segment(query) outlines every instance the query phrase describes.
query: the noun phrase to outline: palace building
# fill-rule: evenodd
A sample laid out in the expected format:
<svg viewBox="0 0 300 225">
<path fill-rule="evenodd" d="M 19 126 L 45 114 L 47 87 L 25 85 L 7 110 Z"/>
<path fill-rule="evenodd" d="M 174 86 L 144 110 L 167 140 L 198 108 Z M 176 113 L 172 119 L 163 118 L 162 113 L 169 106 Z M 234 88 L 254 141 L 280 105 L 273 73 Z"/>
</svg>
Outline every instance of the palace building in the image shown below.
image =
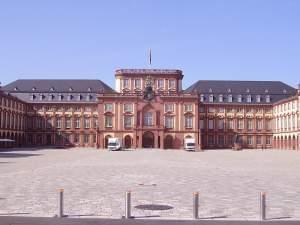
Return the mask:
<svg viewBox="0 0 300 225">
<path fill-rule="evenodd" d="M 240 143 L 243 148 L 261 148 L 300 149 L 300 90 L 279 81 L 230 81 L 200 80 L 186 89 L 182 88 L 184 74 L 181 70 L 158 69 L 118 69 L 115 73 L 115 90 L 100 80 L 17 80 L 1 88 L 0 97 L 0 112 L 1 118 L 0 139 L 10 139 L 16 142 L 1 144 L 0 147 L 45 145 L 62 146 L 73 146 L 106 148 L 109 137 L 119 137 L 126 148 L 145 148 L 182 149 L 186 138 L 195 138 L 197 149 L 232 148 L 235 142 Z"/>
</svg>

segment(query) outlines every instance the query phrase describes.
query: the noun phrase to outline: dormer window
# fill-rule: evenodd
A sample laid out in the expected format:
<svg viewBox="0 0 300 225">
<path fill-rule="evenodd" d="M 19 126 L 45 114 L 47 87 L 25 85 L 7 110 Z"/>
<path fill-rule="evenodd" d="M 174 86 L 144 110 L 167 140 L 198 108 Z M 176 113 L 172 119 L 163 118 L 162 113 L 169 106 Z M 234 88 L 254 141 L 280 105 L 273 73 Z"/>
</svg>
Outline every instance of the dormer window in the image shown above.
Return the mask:
<svg viewBox="0 0 300 225">
<path fill-rule="evenodd" d="M 204 99 L 204 94 L 201 94 L 200 97 L 200 101 L 203 102 L 204 102 L 205 98 Z"/>
<path fill-rule="evenodd" d="M 78 94 L 77 97 L 77 101 L 81 101 L 82 96 L 80 95 L 82 94 Z"/>
<path fill-rule="evenodd" d="M 53 94 L 49 94 L 48 99 L 48 101 L 52 101 L 53 99 Z"/>
<path fill-rule="evenodd" d="M 72 96 L 73 95 L 69 94 L 67 100 L 70 101 L 72 100 Z"/>
<path fill-rule="evenodd" d="M 32 91 L 36 91 L 36 87 L 32 87 Z"/>
<path fill-rule="evenodd" d="M 237 98 L 237 100 L 239 103 L 242 102 L 242 95 L 238 95 Z"/>
<path fill-rule="evenodd" d="M 32 102 L 35 98 L 35 95 L 33 94 L 30 95 L 30 99 Z"/>
<path fill-rule="evenodd" d="M 228 93 L 231 93 L 231 89 L 229 87 L 227 90 Z"/>
<path fill-rule="evenodd" d="M 265 93 L 268 93 L 270 91 L 267 89 L 265 89 Z"/>
<path fill-rule="evenodd" d="M 269 103 L 270 103 L 270 96 L 268 94 L 266 97 L 266 102 Z"/>
<path fill-rule="evenodd" d="M 54 91 L 55 90 L 53 86 L 52 88 L 51 86 L 50 91 Z"/>
<path fill-rule="evenodd" d="M 286 94 L 287 92 L 287 90 L 285 89 L 283 89 L 283 93 Z"/>
<path fill-rule="evenodd" d="M 249 87 L 248 89 L 247 87 L 246 92 L 249 93 L 250 91 Z"/>
<path fill-rule="evenodd" d="M 228 102 L 232 102 L 233 100 L 233 98 L 231 94 L 229 95 L 228 96 Z"/>
<path fill-rule="evenodd" d="M 89 86 L 88 88 L 88 92 L 91 92 L 92 90 Z"/>
<path fill-rule="evenodd" d="M 86 96 L 86 100 L 89 101 L 92 99 L 92 95 L 90 94 L 89 94 Z"/>
<path fill-rule="evenodd" d="M 16 87 L 15 86 L 14 91 L 18 91 L 18 87 Z"/>
<path fill-rule="evenodd" d="M 219 95 L 219 102 L 223 102 L 223 95 L 221 95 L 223 94 Z"/>
<path fill-rule="evenodd" d="M 39 95 L 39 100 L 42 101 L 44 97 L 44 95 L 42 94 Z"/>
<path fill-rule="evenodd" d="M 69 90 L 70 92 L 74 90 L 73 89 L 72 87 L 69 87 Z"/>
<path fill-rule="evenodd" d="M 212 89 L 210 87 L 209 89 L 209 93 L 212 93 Z"/>
<path fill-rule="evenodd" d="M 251 95 L 247 95 L 247 102 L 250 103 L 251 103 L 252 100 Z"/>
<path fill-rule="evenodd" d="M 63 95 L 61 94 L 58 95 L 58 100 L 61 101 L 63 100 Z"/>
<path fill-rule="evenodd" d="M 256 97 L 256 102 L 259 103 L 261 102 L 261 97 L 262 96 L 258 95 Z"/>
<path fill-rule="evenodd" d="M 210 94 L 212 95 L 209 95 L 209 102 L 213 102 L 214 100 L 214 95 Z"/>
</svg>

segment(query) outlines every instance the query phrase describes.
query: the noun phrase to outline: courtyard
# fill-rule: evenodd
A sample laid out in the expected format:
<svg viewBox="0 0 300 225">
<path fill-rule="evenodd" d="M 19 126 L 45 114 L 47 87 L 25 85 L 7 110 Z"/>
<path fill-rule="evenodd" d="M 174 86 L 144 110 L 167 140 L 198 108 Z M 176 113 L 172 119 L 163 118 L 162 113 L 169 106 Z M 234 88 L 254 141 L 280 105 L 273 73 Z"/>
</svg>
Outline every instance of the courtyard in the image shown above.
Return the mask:
<svg viewBox="0 0 300 225">
<path fill-rule="evenodd" d="M 124 204 L 125 192 L 130 190 L 132 194 L 132 215 L 137 218 L 147 218 L 188 219 L 192 218 L 192 196 L 195 191 L 199 191 L 200 195 L 199 217 L 203 219 L 238 219 L 253 220 L 259 218 L 259 194 L 262 190 L 267 193 L 267 219 L 286 219 L 291 220 L 300 219 L 300 152 L 296 151 L 270 150 L 245 150 L 241 151 L 221 150 L 209 150 L 202 152 L 191 152 L 171 150 L 160 150 L 152 149 L 111 152 L 104 150 L 74 148 L 72 149 L 26 149 L 15 151 L 0 151 L 0 215 L 40 216 L 52 217 L 58 214 L 58 192 L 59 188 L 64 188 L 64 202 L 65 214 L 71 217 L 94 217 L 121 218 L 124 214 Z"/>
</svg>

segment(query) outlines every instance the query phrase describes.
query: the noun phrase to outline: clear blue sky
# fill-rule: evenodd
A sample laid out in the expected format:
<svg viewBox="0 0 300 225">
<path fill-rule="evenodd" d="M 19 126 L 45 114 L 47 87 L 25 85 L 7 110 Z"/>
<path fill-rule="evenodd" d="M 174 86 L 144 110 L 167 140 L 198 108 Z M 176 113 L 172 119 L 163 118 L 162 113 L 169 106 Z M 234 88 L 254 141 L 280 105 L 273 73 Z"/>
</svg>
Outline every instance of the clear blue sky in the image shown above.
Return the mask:
<svg viewBox="0 0 300 225">
<path fill-rule="evenodd" d="M 0 81 L 4 85 L 16 79 L 36 78 L 49 79 L 61 78 L 70 79 L 100 79 L 114 87 L 114 71 L 118 68 L 148 68 L 148 48 L 152 47 L 152 68 L 182 69 L 184 73 L 184 88 L 200 79 L 281 80 L 295 87 L 300 81 L 300 0 L 217 0 L 193 0 L 182 1 L 168 0 L 118 0 L 80 0 L 0 0 Z"/>
</svg>

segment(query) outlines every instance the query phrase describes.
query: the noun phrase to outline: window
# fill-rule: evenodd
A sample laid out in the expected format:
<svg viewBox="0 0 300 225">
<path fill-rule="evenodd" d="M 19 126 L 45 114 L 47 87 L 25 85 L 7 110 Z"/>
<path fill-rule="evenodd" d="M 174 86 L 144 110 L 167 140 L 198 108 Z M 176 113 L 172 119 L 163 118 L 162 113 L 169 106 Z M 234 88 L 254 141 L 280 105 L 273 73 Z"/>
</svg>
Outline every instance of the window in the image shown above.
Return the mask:
<svg viewBox="0 0 300 225">
<path fill-rule="evenodd" d="M 133 108 L 132 110 L 132 104 L 130 103 L 125 103 L 124 106 L 124 112 L 132 112 Z"/>
<path fill-rule="evenodd" d="M 218 144 L 220 145 L 224 145 L 224 136 L 223 135 L 219 135 L 218 138 Z"/>
<path fill-rule="evenodd" d="M 90 119 L 88 118 L 84 118 L 84 128 L 87 128 L 85 129 L 90 128 Z"/>
<path fill-rule="evenodd" d="M 165 104 L 165 112 L 173 112 L 174 110 L 174 105 L 172 104 Z"/>
<path fill-rule="evenodd" d="M 157 84 L 158 89 L 163 89 L 164 87 L 164 80 L 163 79 L 159 79 L 158 82 L 158 86 Z"/>
<path fill-rule="evenodd" d="M 91 112 L 92 111 L 91 107 L 85 107 L 85 111 L 87 112 Z"/>
<path fill-rule="evenodd" d="M 109 128 L 113 126 L 112 121 L 112 116 L 105 116 L 105 127 Z"/>
<path fill-rule="evenodd" d="M 170 116 L 166 116 L 165 119 L 165 127 L 171 129 L 169 128 L 173 128 L 173 126 L 174 122 L 173 123 L 174 119 L 173 121 L 173 117 Z"/>
<path fill-rule="evenodd" d="M 238 119 L 238 127 L 236 128 L 240 129 L 244 129 L 244 120 L 242 119 Z"/>
<path fill-rule="evenodd" d="M 42 101 L 44 97 L 44 95 L 42 94 L 39 95 L 39 100 Z"/>
<path fill-rule="evenodd" d="M 223 102 L 223 95 L 219 95 L 219 102 Z"/>
<path fill-rule="evenodd" d="M 68 94 L 67 100 L 70 101 L 72 100 L 72 95 L 70 94 Z"/>
<path fill-rule="evenodd" d="M 214 113 L 215 112 L 215 108 L 213 107 L 209 107 L 208 110 L 209 113 Z"/>
<path fill-rule="evenodd" d="M 54 97 L 53 94 L 49 94 L 48 97 L 48 101 L 52 101 Z"/>
<path fill-rule="evenodd" d="M 223 130 L 224 128 L 224 119 L 219 119 L 218 122 L 218 129 L 219 129 Z"/>
<path fill-rule="evenodd" d="M 271 145 L 271 139 L 272 141 L 271 136 L 267 136 L 266 139 L 266 143 L 267 145 Z"/>
<path fill-rule="evenodd" d="M 247 128 L 248 130 L 252 130 L 253 128 L 253 120 L 251 119 L 247 119 Z"/>
<path fill-rule="evenodd" d="M 199 127 L 202 131 L 204 128 L 204 120 L 202 119 L 200 120 L 199 121 Z"/>
<path fill-rule="evenodd" d="M 63 95 L 61 94 L 58 95 L 58 100 L 61 101 L 63 100 Z"/>
<path fill-rule="evenodd" d="M 124 127 L 127 128 L 131 128 L 132 126 L 132 117 L 130 116 L 124 116 Z"/>
<path fill-rule="evenodd" d="M 199 112 L 202 113 L 206 112 L 205 111 L 205 108 L 202 106 L 199 107 Z"/>
<path fill-rule="evenodd" d="M 256 97 L 256 102 L 259 103 L 261 102 L 261 97 L 262 96 L 258 95 Z"/>
<path fill-rule="evenodd" d="M 208 129 L 214 129 L 214 120 L 210 119 L 208 121 Z"/>
<path fill-rule="evenodd" d="M 204 102 L 205 99 L 203 94 L 201 94 L 200 97 L 200 101 L 203 102 Z"/>
<path fill-rule="evenodd" d="M 212 135 L 208 135 L 208 144 L 210 145 L 214 145 L 214 136 Z"/>
<path fill-rule="evenodd" d="M 141 80 L 139 79 L 135 79 L 134 82 L 135 88 L 136 88 L 140 89 L 141 87 Z"/>
<path fill-rule="evenodd" d="M 227 128 L 230 129 L 234 129 L 234 123 L 233 119 L 228 119 L 227 124 Z"/>
<path fill-rule="evenodd" d="M 209 95 L 209 102 L 213 102 L 214 100 L 214 96 L 213 95 Z"/>
<path fill-rule="evenodd" d="M 75 119 L 75 127 L 76 129 L 80 128 L 80 119 L 81 118 L 77 117 Z"/>
<path fill-rule="evenodd" d="M 266 130 L 271 130 L 272 128 L 272 120 L 271 119 L 267 119 L 266 122 Z M 289 125 L 290 127 L 290 122 Z"/>
<path fill-rule="evenodd" d="M 113 104 L 111 103 L 108 103 L 104 104 L 104 111 L 107 112 L 112 112 L 113 110 Z"/>
<path fill-rule="evenodd" d="M 129 80 L 128 79 L 124 79 L 123 82 L 123 88 L 129 88 Z"/>
<path fill-rule="evenodd" d="M 228 95 L 228 102 L 232 102 L 233 100 L 232 95 Z"/>
<path fill-rule="evenodd" d="M 256 139 L 256 143 L 257 145 L 261 145 L 262 141 L 261 136 L 257 136 Z"/>
<path fill-rule="evenodd" d="M 253 143 L 253 137 L 251 136 L 247 136 L 247 145 L 252 145 Z"/>
<path fill-rule="evenodd" d="M 185 119 L 185 128 L 192 128 L 193 126 L 193 117 L 191 116 L 186 116 Z"/>
<path fill-rule="evenodd" d="M 46 127 L 47 129 L 51 129 L 52 125 L 52 119 L 50 118 L 48 118 L 46 122 Z"/>
<path fill-rule="evenodd" d="M 269 103 L 270 103 L 270 96 L 268 94 L 266 97 L 266 102 Z"/>
<path fill-rule="evenodd" d="M 61 124 L 62 120 L 59 116 L 56 120 L 56 128 L 61 128 Z"/>
<path fill-rule="evenodd" d="M 82 94 L 78 94 L 77 97 L 77 101 L 81 101 L 82 96 L 80 95 Z"/>
<path fill-rule="evenodd" d="M 71 118 L 67 117 L 65 120 L 65 127 L 66 129 L 70 129 L 71 127 Z"/>
<path fill-rule="evenodd" d="M 152 126 L 153 125 L 153 121 L 152 112 L 145 112 L 144 117 L 144 125 L 147 126 Z"/>
<path fill-rule="evenodd" d="M 86 101 L 91 101 L 92 99 L 92 95 L 90 94 L 89 93 L 86 97 Z"/>
<path fill-rule="evenodd" d="M 175 89 L 175 87 L 176 81 L 174 80 L 169 80 L 169 89 Z"/>
<path fill-rule="evenodd" d="M 224 107 L 220 107 L 219 109 L 219 113 L 224 113 L 225 112 L 225 108 Z"/>
<path fill-rule="evenodd" d="M 263 120 L 261 119 L 257 119 L 256 129 L 258 130 L 262 130 L 263 128 Z"/>
<path fill-rule="evenodd" d="M 184 107 L 184 111 L 187 112 L 191 112 L 193 109 L 192 104 L 185 104 Z"/>
<path fill-rule="evenodd" d="M 79 134 L 75 134 L 74 137 L 74 143 L 79 143 L 80 139 L 80 138 Z"/>
<path fill-rule="evenodd" d="M 98 117 L 94 117 L 96 118 L 93 118 L 93 124 L 94 128 L 98 128 L 99 126 L 99 124 Z"/>
<path fill-rule="evenodd" d="M 89 135 L 88 134 L 84 134 L 84 142 L 85 144 L 89 143 Z"/>
<path fill-rule="evenodd" d="M 242 102 L 242 95 L 238 95 L 237 100 L 238 102 Z"/>
</svg>

